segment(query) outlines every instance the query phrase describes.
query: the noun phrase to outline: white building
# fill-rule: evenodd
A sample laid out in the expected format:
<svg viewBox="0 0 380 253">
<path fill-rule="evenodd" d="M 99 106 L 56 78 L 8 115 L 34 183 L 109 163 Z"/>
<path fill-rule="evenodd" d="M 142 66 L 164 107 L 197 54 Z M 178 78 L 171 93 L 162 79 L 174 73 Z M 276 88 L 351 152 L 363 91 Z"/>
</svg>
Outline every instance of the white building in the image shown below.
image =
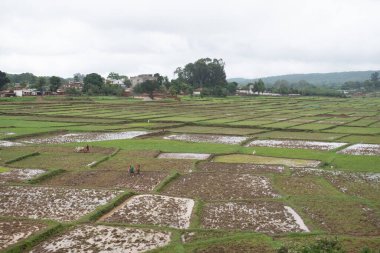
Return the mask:
<svg viewBox="0 0 380 253">
<path fill-rule="evenodd" d="M 19 97 L 26 96 L 36 96 L 38 93 L 39 92 L 35 89 L 23 89 L 19 90 L 14 90 L 14 92 L 15 96 Z"/>
<path fill-rule="evenodd" d="M 109 82 L 110 84 L 117 85 L 124 85 L 124 78 L 119 80 L 117 79 L 106 79 L 106 82 Z"/>
<path fill-rule="evenodd" d="M 130 82 L 131 80 L 132 87 L 136 86 L 136 85 L 144 82 L 148 80 L 156 80 L 156 76 L 155 78 L 152 74 L 142 74 L 134 77 L 130 77 Z"/>
</svg>

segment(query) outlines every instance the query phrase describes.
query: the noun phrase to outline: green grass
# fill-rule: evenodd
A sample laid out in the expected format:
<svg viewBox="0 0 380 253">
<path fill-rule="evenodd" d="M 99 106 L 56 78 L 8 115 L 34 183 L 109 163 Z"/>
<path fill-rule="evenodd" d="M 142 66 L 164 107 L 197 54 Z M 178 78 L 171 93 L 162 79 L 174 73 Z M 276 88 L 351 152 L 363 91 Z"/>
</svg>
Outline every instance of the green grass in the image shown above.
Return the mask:
<svg viewBox="0 0 380 253">
<path fill-rule="evenodd" d="M 304 130 L 322 130 L 327 128 L 334 127 L 334 125 L 330 124 L 323 124 L 313 123 L 309 123 L 307 124 L 299 125 L 291 127 L 290 127 L 291 129 Z"/>
<path fill-rule="evenodd" d="M 350 127 L 340 126 L 332 129 L 326 130 L 324 131 L 326 132 L 335 133 L 339 133 L 356 134 L 380 134 L 380 128 L 359 127 Z"/>
<path fill-rule="evenodd" d="M 301 124 L 300 123 L 294 122 L 289 122 L 283 121 L 285 122 L 278 122 L 270 124 L 263 125 L 263 127 L 270 128 L 279 128 L 283 129 L 291 127 L 297 125 Z"/>
<path fill-rule="evenodd" d="M 1 173 L 9 171 L 9 168 L 1 167 L 0 165 L 0 173 Z"/>
<path fill-rule="evenodd" d="M 285 139 L 306 140 L 310 140 L 327 141 L 331 141 L 342 137 L 346 135 L 344 134 L 327 133 L 323 133 L 315 132 L 316 133 L 308 132 L 304 132 L 284 131 L 272 131 L 270 132 L 255 134 L 255 137 L 262 139 L 268 138 L 273 139 Z M 339 140 L 342 141 L 344 140 Z"/>
<path fill-rule="evenodd" d="M 339 141 L 353 143 L 367 143 L 380 144 L 380 136 L 376 136 L 366 135 L 368 136 L 362 135 L 351 135 L 344 137 L 339 140 Z"/>
<path fill-rule="evenodd" d="M 308 167 L 311 161 L 312 162 L 314 161 L 299 159 L 289 159 L 287 158 L 269 157 L 253 155 L 233 154 L 232 155 L 228 155 L 216 156 L 214 159 L 215 162 L 234 163 L 243 163 L 264 164 L 275 164 L 289 166 L 304 167 Z"/>
</svg>

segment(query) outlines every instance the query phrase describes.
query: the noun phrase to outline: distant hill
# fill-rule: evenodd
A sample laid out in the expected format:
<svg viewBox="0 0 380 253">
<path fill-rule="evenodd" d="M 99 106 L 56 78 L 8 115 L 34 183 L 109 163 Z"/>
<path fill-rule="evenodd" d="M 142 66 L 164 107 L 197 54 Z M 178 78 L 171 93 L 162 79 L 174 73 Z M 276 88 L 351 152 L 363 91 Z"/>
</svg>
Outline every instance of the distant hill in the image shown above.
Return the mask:
<svg viewBox="0 0 380 253">
<path fill-rule="evenodd" d="M 338 85 L 342 84 L 347 81 L 364 81 L 369 79 L 371 74 L 377 71 L 350 71 L 348 72 L 343 72 L 321 73 L 297 74 L 293 74 L 274 76 L 264 77 L 260 78 L 267 84 L 272 84 L 279 80 L 285 80 L 290 83 L 294 83 L 303 80 L 315 85 Z M 241 85 L 244 85 L 259 79 L 259 78 L 250 79 L 242 78 L 229 78 L 228 81 L 231 82 L 236 82 Z"/>
</svg>

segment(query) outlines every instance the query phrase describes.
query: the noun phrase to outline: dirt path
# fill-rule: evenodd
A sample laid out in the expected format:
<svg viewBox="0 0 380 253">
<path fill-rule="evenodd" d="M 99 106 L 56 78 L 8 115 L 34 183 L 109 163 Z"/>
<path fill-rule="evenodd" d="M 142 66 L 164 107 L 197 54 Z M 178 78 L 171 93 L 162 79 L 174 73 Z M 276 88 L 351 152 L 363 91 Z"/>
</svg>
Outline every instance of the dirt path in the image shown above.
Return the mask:
<svg viewBox="0 0 380 253">
<path fill-rule="evenodd" d="M 43 102 L 44 98 L 43 100 L 43 96 L 37 96 L 36 98 L 36 102 L 39 102 L 37 103 Z"/>
</svg>

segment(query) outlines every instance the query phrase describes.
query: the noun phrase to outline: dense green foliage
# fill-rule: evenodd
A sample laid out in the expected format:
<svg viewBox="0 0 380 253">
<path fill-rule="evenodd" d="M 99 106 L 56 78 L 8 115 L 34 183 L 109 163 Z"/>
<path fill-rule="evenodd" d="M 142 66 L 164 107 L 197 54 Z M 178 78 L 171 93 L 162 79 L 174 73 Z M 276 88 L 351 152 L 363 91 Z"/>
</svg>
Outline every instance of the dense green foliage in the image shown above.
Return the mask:
<svg viewBox="0 0 380 253">
<path fill-rule="evenodd" d="M 7 77 L 5 72 L 0 71 L 0 90 L 6 85 L 10 82 L 9 78 Z"/>
<path fill-rule="evenodd" d="M 193 89 L 201 89 L 201 95 L 206 96 L 226 96 L 228 93 L 227 87 L 226 74 L 224 69 L 225 65 L 224 61 L 222 59 L 218 59 L 202 58 L 193 63 L 187 63 L 184 68 L 178 67 L 174 73 L 178 75 L 178 80 L 191 85 Z"/>
<path fill-rule="evenodd" d="M 298 74 L 280 75 L 276 76 L 264 77 L 260 77 L 268 86 L 273 84 L 279 80 L 285 80 L 290 83 L 296 83 L 302 80 L 304 80 L 316 86 L 321 86 L 325 85 L 330 86 L 339 86 L 347 82 L 353 81 L 354 82 L 358 81 L 363 82 L 368 79 L 371 74 L 376 71 L 348 71 L 346 72 L 319 73 Z M 237 82 L 241 85 L 245 85 L 259 79 L 259 78 L 255 79 L 235 78 L 231 78 L 227 80 L 231 82 L 233 81 Z"/>
<path fill-rule="evenodd" d="M 35 84 L 37 81 L 37 76 L 31 73 L 23 73 L 19 74 L 7 74 L 8 78 L 10 79 L 10 83 L 28 84 Z"/>
<path fill-rule="evenodd" d="M 324 86 L 316 86 L 311 84 L 304 80 L 302 80 L 296 83 L 289 83 L 288 81 L 284 80 L 277 80 L 272 87 L 268 88 L 268 90 L 274 93 L 278 93 L 283 95 L 292 94 L 298 94 L 306 96 L 325 96 L 342 97 L 344 96 L 342 92 L 338 91 L 337 89 L 331 88 Z"/>
<path fill-rule="evenodd" d="M 154 92 L 158 91 L 160 88 L 159 82 L 156 80 L 147 80 L 139 84 L 134 87 L 134 92 L 138 94 L 147 93 L 150 98 L 153 99 L 154 99 Z"/>
<path fill-rule="evenodd" d="M 49 78 L 50 87 L 49 85 L 49 87 L 50 91 L 55 92 L 56 92 L 58 88 L 59 88 L 62 83 L 62 82 L 61 78 L 60 78 L 56 76 L 53 76 Z"/>
<path fill-rule="evenodd" d="M 248 86 L 251 87 L 252 92 L 256 93 L 257 92 L 259 94 L 264 92 L 265 90 L 265 85 L 263 81 L 261 80 L 263 79 L 258 79 L 260 80 L 253 82 L 255 83 L 249 83 Z"/>
<path fill-rule="evenodd" d="M 86 75 L 83 80 L 84 83 L 82 92 L 89 95 L 121 95 L 123 91 L 123 90 L 120 86 L 116 85 L 108 84 L 105 83 L 104 80 L 99 74 L 95 73 L 91 73 L 91 74 Z"/>
<path fill-rule="evenodd" d="M 376 72 L 372 73 L 369 80 L 366 80 L 362 82 L 360 81 L 352 81 L 346 82 L 342 85 L 342 89 L 347 90 L 356 90 L 369 92 L 373 91 L 380 90 L 380 83 L 379 76 L 379 72 Z"/>
</svg>

